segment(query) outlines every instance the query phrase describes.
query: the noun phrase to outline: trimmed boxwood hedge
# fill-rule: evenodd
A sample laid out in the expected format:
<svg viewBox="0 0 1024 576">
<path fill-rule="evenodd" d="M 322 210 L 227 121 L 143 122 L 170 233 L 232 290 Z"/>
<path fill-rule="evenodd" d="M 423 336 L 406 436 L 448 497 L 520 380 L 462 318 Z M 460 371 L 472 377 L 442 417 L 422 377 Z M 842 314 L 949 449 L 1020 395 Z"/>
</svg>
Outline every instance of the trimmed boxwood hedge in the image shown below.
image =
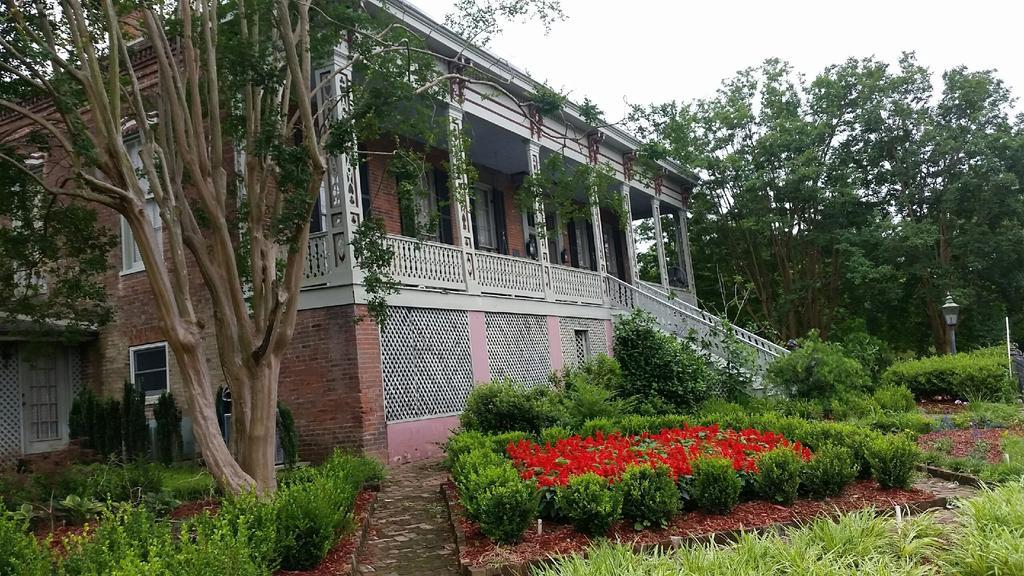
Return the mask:
<svg viewBox="0 0 1024 576">
<path fill-rule="evenodd" d="M 998 348 L 989 348 L 973 352 L 950 355 L 932 356 L 893 364 L 882 375 L 882 383 L 889 386 L 905 386 L 919 398 L 928 398 L 936 396 L 952 396 L 963 400 L 978 401 L 999 401 L 1012 399 L 1016 394 L 1015 388 L 1007 373 L 1005 350 Z"/>
</svg>

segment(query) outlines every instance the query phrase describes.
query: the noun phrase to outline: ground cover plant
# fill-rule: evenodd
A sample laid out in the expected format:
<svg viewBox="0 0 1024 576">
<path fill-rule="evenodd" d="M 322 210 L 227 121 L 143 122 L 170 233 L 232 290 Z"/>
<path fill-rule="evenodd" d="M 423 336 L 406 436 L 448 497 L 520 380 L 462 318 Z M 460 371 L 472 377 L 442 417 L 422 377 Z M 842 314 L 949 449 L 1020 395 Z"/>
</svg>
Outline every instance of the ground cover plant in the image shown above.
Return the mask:
<svg viewBox="0 0 1024 576">
<path fill-rule="evenodd" d="M 983 429 L 952 429 L 935 432 L 918 437 L 918 445 L 922 451 L 922 460 L 930 466 L 975 476 L 986 482 L 1000 482 L 1021 479 L 1024 475 L 1024 436 L 1018 431 L 995 428 Z"/>
</svg>

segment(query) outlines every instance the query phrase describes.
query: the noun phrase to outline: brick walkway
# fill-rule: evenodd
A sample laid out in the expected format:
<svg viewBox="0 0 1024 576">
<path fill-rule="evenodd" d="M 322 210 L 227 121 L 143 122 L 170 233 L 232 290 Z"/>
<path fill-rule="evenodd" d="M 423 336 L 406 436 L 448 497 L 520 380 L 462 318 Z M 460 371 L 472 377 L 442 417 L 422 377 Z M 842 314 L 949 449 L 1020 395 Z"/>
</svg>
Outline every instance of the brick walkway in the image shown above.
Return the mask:
<svg viewBox="0 0 1024 576">
<path fill-rule="evenodd" d="M 440 484 L 446 476 L 439 459 L 392 467 L 381 491 L 371 522 L 371 534 L 359 569 L 361 573 L 388 576 L 437 575 L 459 575 L 453 535 L 439 493 Z"/>
</svg>

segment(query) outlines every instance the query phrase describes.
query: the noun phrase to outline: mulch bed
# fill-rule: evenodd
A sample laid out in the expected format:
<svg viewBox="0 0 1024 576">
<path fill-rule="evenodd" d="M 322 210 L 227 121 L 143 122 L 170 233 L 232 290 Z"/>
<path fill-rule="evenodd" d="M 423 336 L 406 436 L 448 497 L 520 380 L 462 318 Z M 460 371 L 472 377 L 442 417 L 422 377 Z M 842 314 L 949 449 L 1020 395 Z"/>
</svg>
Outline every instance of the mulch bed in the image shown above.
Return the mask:
<svg viewBox="0 0 1024 576">
<path fill-rule="evenodd" d="M 917 403 L 919 408 L 928 414 L 957 414 L 963 412 L 968 409 L 968 404 L 962 402 L 958 403 L 954 400 L 950 399 L 931 399 L 929 400 L 922 400 Z"/>
<path fill-rule="evenodd" d="M 303 571 L 296 571 L 278 570 L 274 576 L 342 576 L 352 574 L 354 568 L 353 559 L 365 541 L 367 521 L 377 497 L 377 492 L 372 490 L 363 490 L 357 497 L 354 505 L 353 520 L 354 530 L 339 540 L 319 565 L 312 569 Z"/>
<path fill-rule="evenodd" d="M 205 499 L 196 501 L 184 502 L 169 513 L 168 518 L 171 520 L 175 520 L 179 521 L 188 519 L 207 511 L 215 515 L 221 507 L 219 501 L 212 499 Z"/>
<path fill-rule="evenodd" d="M 64 556 L 66 552 L 65 542 L 73 536 L 79 536 L 85 534 L 94 528 L 93 526 L 81 525 L 59 525 L 50 530 L 48 525 L 40 525 L 34 532 L 37 539 L 41 542 L 46 542 L 50 547 L 53 552 L 60 556 Z"/>
<path fill-rule="evenodd" d="M 874 481 L 864 480 L 849 485 L 839 497 L 819 501 L 800 500 L 788 507 L 761 501 L 741 503 L 727 515 L 714 515 L 699 511 L 685 512 L 675 517 L 665 529 L 636 531 L 628 521 L 622 521 L 613 527 L 608 537 L 612 540 L 627 542 L 638 548 L 671 544 L 674 539 L 725 538 L 739 530 L 749 530 L 801 522 L 817 517 L 872 507 L 881 510 L 900 505 L 919 509 L 944 505 L 944 500 L 924 490 L 881 489 Z M 514 545 L 498 546 L 481 533 L 478 526 L 464 516 L 454 484 L 449 481 L 443 487 L 456 532 L 461 563 L 468 573 L 487 573 L 469 567 L 506 565 L 514 566 L 543 561 L 550 558 L 584 551 L 590 543 L 590 539 L 574 530 L 569 525 L 544 522 L 542 535 L 538 536 L 535 527 L 529 528 L 521 542 Z"/>
<path fill-rule="evenodd" d="M 978 443 L 986 444 L 985 459 L 990 464 L 999 463 L 1002 459 L 1002 450 L 999 442 L 1007 430 L 1000 428 L 990 428 L 988 429 L 953 429 L 934 432 L 923 435 L 918 438 L 918 445 L 923 450 L 932 450 L 939 441 L 947 439 L 953 443 L 949 455 L 955 457 L 962 458 L 972 456 L 980 456 L 975 448 Z"/>
</svg>

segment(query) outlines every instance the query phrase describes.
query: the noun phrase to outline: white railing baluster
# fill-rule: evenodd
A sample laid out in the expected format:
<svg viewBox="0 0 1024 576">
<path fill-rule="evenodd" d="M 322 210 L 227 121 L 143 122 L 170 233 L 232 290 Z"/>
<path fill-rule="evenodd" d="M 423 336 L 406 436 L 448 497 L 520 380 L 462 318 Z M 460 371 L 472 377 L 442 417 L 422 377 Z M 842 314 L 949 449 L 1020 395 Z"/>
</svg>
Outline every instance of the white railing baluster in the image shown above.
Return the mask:
<svg viewBox="0 0 1024 576">
<path fill-rule="evenodd" d="M 459 248 L 446 244 L 388 235 L 387 244 L 396 252 L 392 264 L 392 273 L 397 281 L 404 285 L 455 290 L 465 290 L 466 286 L 462 266 L 462 252 Z"/>
</svg>

